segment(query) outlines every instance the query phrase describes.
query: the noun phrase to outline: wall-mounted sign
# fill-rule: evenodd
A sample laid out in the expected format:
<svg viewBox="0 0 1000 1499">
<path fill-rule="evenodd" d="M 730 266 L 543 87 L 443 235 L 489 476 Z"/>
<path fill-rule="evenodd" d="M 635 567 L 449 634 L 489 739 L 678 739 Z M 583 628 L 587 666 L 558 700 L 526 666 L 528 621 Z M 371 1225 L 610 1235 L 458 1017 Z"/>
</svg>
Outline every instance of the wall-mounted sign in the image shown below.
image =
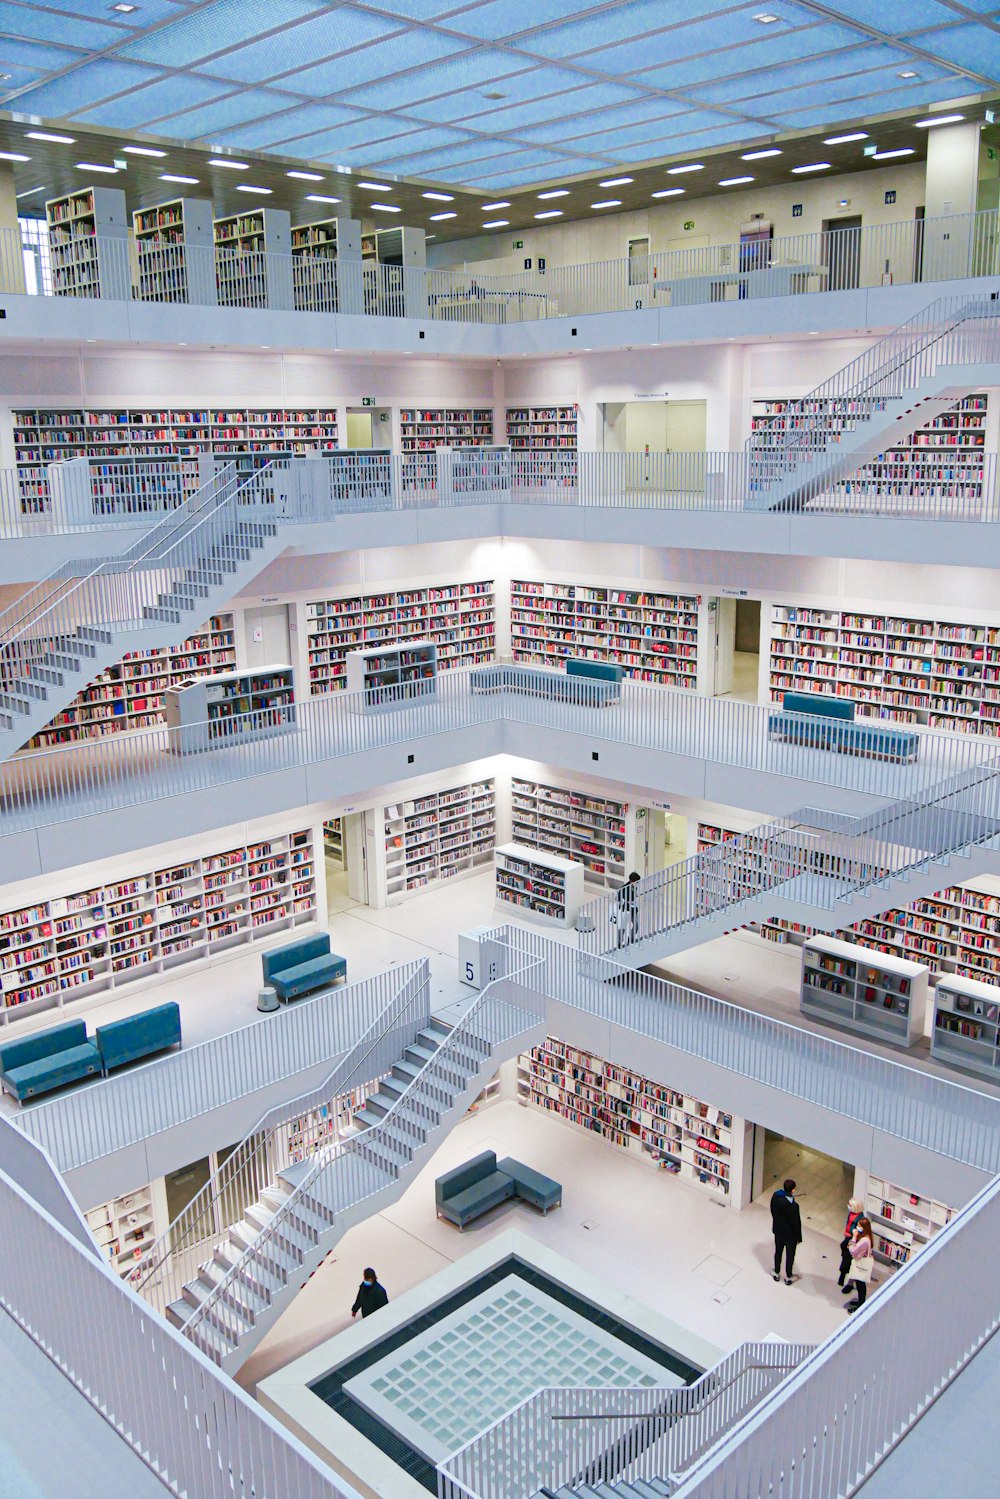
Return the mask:
<svg viewBox="0 0 1000 1499">
<path fill-rule="evenodd" d="M 376 403 L 374 396 L 364 396 L 361 401 L 362 407 L 374 407 Z"/>
<path fill-rule="evenodd" d="M 261 596 L 260 602 L 264 604 L 278 603 L 279 596 Z"/>
<path fill-rule="evenodd" d="M 664 400 L 668 399 L 669 392 L 663 391 L 664 392 L 646 393 L 634 393 L 633 400 L 637 401 L 654 400 Z"/>
<path fill-rule="evenodd" d="M 803 213 L 803 203 L 792 204 L 792 217 L 801 217 Z"/>
<path fill-rule="evenodd" d="M 873 142 L 863 146 L 863 156 L 868 157 L 876 155 L 878 151 L 878 144 Z"/>
<path fill-rule="evenodd" d="M 546 259 L 543 257 L 538 257 L 537 264 L 537 268 L 541 271 L 545 271 L 546 267 Z"/>
<path fill-rule="evenodd" d="M 727 587 L 720 588 L 721 595 L 729 597 L 748 597 L 748 590 L 744 588 L 740 589 Z"/>
<path fill-rule="evenodd" d="M 389 418 L 389 413 L 382 411 L 379 416 L 380 422 L 384 423 L 388 422 Z"/>
<path fill-rule="evenodd" d="M 695 221 L 689 220 L 684 222 L 683 227 L 685 231 L 689 231 L 695 228 Z"/>
<path fill-rule="evenodd" d="M 887 205 L 896 204 L 896 190 L 886 190 L 884 196 L 884 203 Z"/>
<path fill-rule="evenodd" d="M 517 240 L 513 242 L 513 249 L 517 250 L 523 248 L 524 244 L 524 240 Z"/>
<path fill-rule="evenodd" d="M 532 268 L 532 257 L 526 257 L 523 263 L 524 270 L 528 270 Z"/>
</svg>

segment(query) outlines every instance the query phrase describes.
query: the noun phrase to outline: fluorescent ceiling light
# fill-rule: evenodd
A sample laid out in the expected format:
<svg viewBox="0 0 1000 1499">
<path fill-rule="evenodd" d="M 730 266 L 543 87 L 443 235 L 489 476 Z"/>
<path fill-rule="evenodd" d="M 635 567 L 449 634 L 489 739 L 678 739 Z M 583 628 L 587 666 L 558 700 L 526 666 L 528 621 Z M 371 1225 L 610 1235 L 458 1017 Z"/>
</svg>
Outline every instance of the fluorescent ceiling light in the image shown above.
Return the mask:
<svg viewBox="0 0 1000 1499">
<path fill-rule="evenodd" d="M 210 158 L 208 164 L 212 166 L 242 171 L 249 169 L 249 164 L 238 160 L 222 158 Z"/>
<path fill-rule="evenodd" d="M 481 205 L 481 211 L 490 211 L 499 210 L 510 206 L 510 201 L 504 200 L 483 205 Z"/>
<path fill-rule="evenodd" d="M 20 162 L 25 162 L 30 161 L 30 157 L 23 154 L 7 152 L 0 152 L 0 160 Z"/>
<path fill-rule="evenodd" d="M 862 140 L 868 139 L 868 132 L 857 131 L 824 139 L 823 143 L 829 145 L 836 145 L 850 143 Z"/>
<path fill-rule="evenodd" d="M 503 227 L 507 227 L 510 221 L 504 220 L 495 220 L 486 222 L 481 226 L 488 229 L 492 228 Z"/>
<path fill-rule="evenodd" d="M 430 217 L 430 222 L 437 222 L 456 218 L 458 213 L 451 211 L 453 212 L 444 212 L 432 215 Z"/>
<path fill-rule="evenodd" d="M 393 213 L 398 213 L 402 211 L 398 206 L 373 202 L 369 205 L 372 210 Z"/>
<path fill-rule="evenodd" d="M 616 206 L 621 206 L 622 200 L 613 199 L 593 203 L 590 205 L 592 209 L 604 209 Z"/>
<path fill-rule="evenodd" d="M 454 195 L 437 192 L 425 192 L 421 194 L 424 199 L 441 202 L 450 202 L 454 201 Z"/>
<path fill-rule="evenodd" d="M 652 193 L 653 199 L 668 198 L 681 195 L 686 191 L 682 188 L 672 188 L 670 189 L 662 190 Z"/>
<path fill-rule="evenodd" d="M 966 116 L 956 113 L 953 114 L 931 117 L 913 122 L 916 128 L 927 128 L 935 126 L 963 121 Z"/>
<path fill-rule="evenodd" d="M 747 184 L 756 180 L 751 176 L 741 176 L 732 178 L 720 180 L 717 185 L 720 187 L 724 187 Z"/>
<path fill-rule="evenodd" d="M 805 174 L 832 168 L 831 164 L 826 162 L 816 162 L 795 167 L 791 169 L 793 174 Z"/>
<path fill-rule="evenodd" d="M 162 150 L 129 145 L 122 148 L 124 153 L 134 155 L 151 158 L 164 158 L 167 153 Z"/>
<path fill-rule="evenodd" d="M 899 72 L 898 76 L 903 79 L 915 79 L 920 75 L 914 70 L 906 70 Z"/>
<path fill-rule="evenodd" d="M 569 190 L 562 189 L 551 190 L 537 194 L 539 200 L 545 200 L 554 199 L 569 195 Z"/>
<path fill-rule="evenodd" d="M 106 174 L 117 174 L 118 169 L 116 167 L 86 162 L 77 162 L 75 165 L 77 169 Z"/>
<path fill-rule="evenodd" d="M 160 180 L 170 182 L 192 185 L 197 185 L 199 180 L 195 178 L 187 176 L 170 174 L 161 174 Z"/>
<path fill-rule="evenodd" d="M 324 180 L 321 174 L 304 171 L 287 171 L 286 176 L 290 178 L 314 182 L 318 182 Z"/>
<path fill-rule="evenodd" d="M 764 12 L 753 15 L 752 19 L 757 22 L 764 25 L 776 23 L 780 19 L 778 15 L 768 12 Z"/>
<path fill-rule="evenodd" d="M 127 0 L 117 0 L 117 3 L 112 4 L 110 8 L 112 11 L 123 14 L 131 14 L 137 11 L 138 5 L 131 3 L 127 3 Z"/>
<path fill-rule="evenodd" d="M 900 158 L 915 154 L 914 148 L 899 148 L 897 149 L 874 153 L 871 159 L 876 161 L 883 160 Z"/>
<path fill-rule="evenodd" d="M 600 181 L 598 185 L 602 187 L 614 187 L 631 183 L 634 179 L 630 176 L 622 176 L 611 179 L 604 179 Z"/>
<path fill-rule="evenodd" d="M 47 185 L 44 184 L 22 192 L 16 195 L 18 200 L 37 194 L 39 192 L 47 189 Z"/>
<path fill-rule="evenodd" d="M 376 191 L 393 191 L 392 185 L 366 181 L 357 182 L 358 187 L 365 190 Z"/>
<path fill-rule="evenodd" d="M 246 184 L 237 184 L 236 190 L 241 192 L 259 195 L 272 195 L 272 190 L 266 187 Z"/>
<path fill-rule="evenodd" d="M 769 148 L 750 152 L 743 153 L 741 159 L 745 161 L 752 161 L 775 157 L 782 154 L 781 150 L 777 148 Z"/>
<path fill-rule="evenodd" d="M 26 132 L 26 138 L 45 142 L 67 144 L 71 144 L 75 143 L 76 138 L 63 135 L 37 131 Z"/>
<path fill-rule="evenodd" d="M 306 201 L 333 204 L 338 204 L 341 200 L 337 197 L 314 194 L 310 194 L 306 196 Z"/>
<path fill-rule="evenodd" d="M 667 169 L 667 175 L 678 175 L 703 170 L 705 164 L 687 164 L 689 165 L 678 166 Z"/>
<path fill-rule="evenodd" d="M 534 215 L 536 220 L 544 220 L 564 215 L 561 210 L 550 210 L 545 212 L 539 213 Z"/>
</svg>

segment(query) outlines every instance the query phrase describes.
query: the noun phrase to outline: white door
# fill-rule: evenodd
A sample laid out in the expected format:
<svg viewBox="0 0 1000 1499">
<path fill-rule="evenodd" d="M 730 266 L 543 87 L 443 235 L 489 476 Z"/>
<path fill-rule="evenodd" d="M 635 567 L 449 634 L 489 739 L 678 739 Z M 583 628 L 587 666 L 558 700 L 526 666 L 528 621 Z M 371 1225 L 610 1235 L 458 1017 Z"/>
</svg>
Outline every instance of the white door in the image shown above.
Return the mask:
<svg viewBox="0 0 1000 1499">
<path fill-rule="evenodd" d="M 245 617 L 247 665 L 254 668 L 272 665 L 291 664 L 289 629 L 287 607 L 280 605 L 247 610 Z"/>
</svg>

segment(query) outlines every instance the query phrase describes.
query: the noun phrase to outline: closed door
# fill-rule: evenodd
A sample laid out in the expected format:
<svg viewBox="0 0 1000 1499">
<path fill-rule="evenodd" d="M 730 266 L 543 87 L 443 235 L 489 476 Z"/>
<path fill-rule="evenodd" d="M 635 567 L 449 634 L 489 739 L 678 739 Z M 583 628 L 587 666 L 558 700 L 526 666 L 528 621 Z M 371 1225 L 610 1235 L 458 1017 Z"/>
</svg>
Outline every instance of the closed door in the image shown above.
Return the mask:
<svg viewBox="0 0 1000 1499">
<path fill-rule="evenodd" d="M 348 410 L 346 418 L 347 430 L 347 447 L 352 450 L 363 449 L 369 449 L 373 447 L 373 433 L 372 414 L 370 410 L 356 411 Z"/>
<path fill-rule="evenodd" d="M 629 286 L 645 285 L 649 279 L 649 258 L 650 242 L 648 236 L 630 239 L 628 243 L 628 282 Z"/>
<path fill-rule="evenodd" d="M 691 452 L 702 453 L 706 451 L 707 405 L 705 401 L 671 401 L 666 403 L 666 420 L 665 447 L 667 451 L 687 453 Z"/>
<path fill-rule="evenodd" d="M 828 269 L 827 290 L 840 290 L 858 288 L 860 278 L 862 217 L 856 216 L 823 221 L 825 258 Z"/>
<path fill-rule="evenodd" d="M 287 608 L 282 605 L 248 610 L 245 617 L 247 664 L 253 668 L 274 665 L 290 664 L 290 644 Z"/>
</svg>

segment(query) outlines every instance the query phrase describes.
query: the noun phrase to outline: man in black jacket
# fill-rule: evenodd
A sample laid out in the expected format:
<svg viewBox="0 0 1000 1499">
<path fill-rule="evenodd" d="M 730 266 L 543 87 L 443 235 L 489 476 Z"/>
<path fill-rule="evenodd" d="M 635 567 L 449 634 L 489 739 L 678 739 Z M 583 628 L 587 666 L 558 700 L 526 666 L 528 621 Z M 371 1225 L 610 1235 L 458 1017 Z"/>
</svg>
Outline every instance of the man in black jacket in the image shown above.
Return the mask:
<svg viewBox="0 0 1000 1499">
<path fill-rule="evenodd" d="M 775 1249 L 773 1279 L 779 1282 L 782 1253 L 785 1258 L 785 1285 L 793 1284 L 793 1266 L 796 1249 L 802 1238 L 800 1207 L 794 1198 L 795 1182 L 791 1179 L 786 1179 L 781 1189 L 775 1191 L 770 1202 Z"/>
<path fill-rule="evenodd" d="M 363 1271 L 364 1276 L 352 1309 L 352 1319 L 360 1311 L 363 1318 L 387 1304 L 389 1299 L 385 1290 L 378 1281 L 375 1270 L 369 1266 Z"/>
</svg>

